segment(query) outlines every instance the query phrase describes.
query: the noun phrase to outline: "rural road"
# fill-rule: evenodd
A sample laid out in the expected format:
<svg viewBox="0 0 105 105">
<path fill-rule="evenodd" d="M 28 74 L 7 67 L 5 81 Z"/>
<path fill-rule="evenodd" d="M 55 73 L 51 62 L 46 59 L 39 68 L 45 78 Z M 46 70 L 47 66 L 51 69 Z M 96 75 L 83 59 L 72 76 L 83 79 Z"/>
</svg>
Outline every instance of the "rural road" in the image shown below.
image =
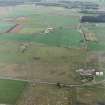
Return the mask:
<svg viewBox="0 0 105 105">
<path fill-rule="evenodd" d="M 58 82 L 51 82 L 39 80 L 35 79 L 36 80 L 32 80 L 20 79 L 12 77 L 0 76 L 0 79 L 11 80 L 21 81 L 35 84 L 42 84 L 53 85 L 57 85 Z M 82 84 L 69 84 L 59 83 L 61 87 L 69 88 L 74 87 L 80 87 L 91 86 L 100 84 L 105 83 L 105 80 L 101 80 L 103 81 L 95 82 L 88 83 Z"/>
</svg>

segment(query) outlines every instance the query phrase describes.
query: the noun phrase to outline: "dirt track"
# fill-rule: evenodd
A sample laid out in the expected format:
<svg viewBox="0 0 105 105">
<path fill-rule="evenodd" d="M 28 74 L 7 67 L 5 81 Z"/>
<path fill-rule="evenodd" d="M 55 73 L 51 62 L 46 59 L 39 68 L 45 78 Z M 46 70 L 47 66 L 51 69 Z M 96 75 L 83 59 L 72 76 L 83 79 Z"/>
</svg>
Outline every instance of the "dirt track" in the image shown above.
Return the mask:
<svg viewBox="0 0 105 105">
<path fill-rule="evenodd" d="M 23 25 L 17 24 L 16 25 L 7 31 L 7 33 L 17 33 L 21 30 L 22 26 Z"/>
</svg>

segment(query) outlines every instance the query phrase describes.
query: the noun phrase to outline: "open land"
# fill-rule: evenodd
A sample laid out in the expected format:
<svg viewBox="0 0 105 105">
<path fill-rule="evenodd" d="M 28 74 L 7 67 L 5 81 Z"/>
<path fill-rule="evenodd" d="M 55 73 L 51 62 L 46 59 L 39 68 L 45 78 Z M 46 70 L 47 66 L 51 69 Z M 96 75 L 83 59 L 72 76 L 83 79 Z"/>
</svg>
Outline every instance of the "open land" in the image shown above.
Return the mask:
<svg viewBox="0 0 105 105">
<path fill-rule="evenodd" d="M 6 104 L 21 105 L 74 105 L 75 102 L 81 105 L 94 105 L 100 102 L 105 103 L 105 94 L 101 94 L 105 91 L 104 86 L 104 77 L 97 78 L 97 76 L 93 82 L 86 83 L 86 87 L 81 80 L 79 75 L 75 70 L 82 68 L 89 68 L 102 69 L 105 73 L 104 65 L 105 57 L 104 53 L 105 49 L 105 39 L 104 32 L 105 34 L 104 24 L 102 28 L 100 25 L 93 27 L 94 24 L 87 25 L 83 24 L 80 28 L 80 18 L 81 14 L 74 9 L 67 9 L 60 7 L 52 7 L 54 6 L 48 7 L 43 6 L 23 5 L 20 5 L 12 7 L 6 7 L 2 8 L 5 12 L 5 14 L 0 13 L 1 17 L 0 28 L 0 77 L 7 80 L 0 80 L 5 85 L 0 85 L 0 89 L 3 93 L 0 96 L 0 103 Z M 86 40 L 81 30 L 83 30 L 85 34 L 89 37 L 89 41 Z M 63 86 L 59 86 L 59 83 L 63 83 Z M 24 90 L 25 84 L 28 84 L 26 88 Z M 103 85 L 98 85 L 92 86 L 95 84 L 102 84 Z M 3 90 L 3 86 L 7 88 Z M 11 80 L 14 84 L 12 86 Z M 9 95 L 4 95 L 7 93 Z M 73 83 L 73 87 L 71 86 Z"/>
</svg>

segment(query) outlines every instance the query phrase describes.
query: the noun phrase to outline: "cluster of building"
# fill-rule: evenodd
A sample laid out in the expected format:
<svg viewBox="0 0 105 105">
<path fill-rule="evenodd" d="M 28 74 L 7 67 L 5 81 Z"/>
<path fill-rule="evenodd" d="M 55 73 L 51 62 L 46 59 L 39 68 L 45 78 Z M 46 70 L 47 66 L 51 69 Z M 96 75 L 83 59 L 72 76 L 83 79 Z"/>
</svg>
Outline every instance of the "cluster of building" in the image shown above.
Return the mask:
<svg viewBox="0 0 105 105">
<path fill-rule="evenodd" d="M 102 71 L 97 70 L 93 69 L 78 69 L 80 70 L 76 70 L 77 74 L 78 72 L 81 78 L 82 79 L 86 79 L 91 78 L 93 81 L 94 77 L 99 76 L 100 76 L 100 77 L 104 75 L 104 72 Z"/>
<path fill-rule="evenodd" d="M 53 27 L 49 27 L 47 28 L 46 28 L 44 33 L 47 34 L 50 32 L 53 32 L 54 30 L 54 28 Z"/>
</svg>

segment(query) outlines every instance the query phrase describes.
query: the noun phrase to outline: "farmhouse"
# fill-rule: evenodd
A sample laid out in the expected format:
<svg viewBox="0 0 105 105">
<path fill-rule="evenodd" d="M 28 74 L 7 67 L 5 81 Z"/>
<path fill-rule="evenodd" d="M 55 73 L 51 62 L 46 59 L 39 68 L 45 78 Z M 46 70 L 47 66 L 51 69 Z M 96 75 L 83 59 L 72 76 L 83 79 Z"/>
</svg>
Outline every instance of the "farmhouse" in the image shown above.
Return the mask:
<svg viewBox="0 0 105 105">
<path fill-rule="evenodd" d="M 80 70 L 76 70 L 76 73 L 77 71 L 82 79 L 86 78 L 89 79 L 87 78 L 92 78 L 93 80 L 94 76 L 103 76 L 104 75 L 103 71 L 99 71 L 94 69 L 78 69 Z"/>
<path fill-rule="evenodd" d="M 95 75 L 95 69 L 78 69 L 80 70 L 76 70 L 76 72 L 79 72 L 80 76 L 91 76 Z"/>
<path fill-rule="evenodd" d="M 46 34 L 50 32 L 53 32 L 54 29 L 52 27 L 48 27 L 45 31 Z"/>
</svg>

